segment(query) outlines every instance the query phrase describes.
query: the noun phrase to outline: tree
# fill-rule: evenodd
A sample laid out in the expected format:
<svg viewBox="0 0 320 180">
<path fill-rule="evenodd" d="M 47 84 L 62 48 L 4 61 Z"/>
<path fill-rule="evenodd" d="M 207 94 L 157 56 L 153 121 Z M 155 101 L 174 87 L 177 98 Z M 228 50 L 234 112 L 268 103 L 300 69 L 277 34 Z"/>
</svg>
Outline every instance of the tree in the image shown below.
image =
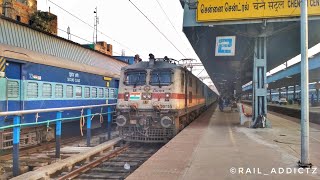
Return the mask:
<svg viewBox="0 0 320 180">
<path fill-rule="evenodd" d="M 41 30 L 42 30 L 49 33 L 53 33 L 51 27 L 54 20 L 56 20 L 57 17 L 49 12 L 37 11 L 35 13 L 31 15 L 30 20 L 30 25 L 35 28 Z"/>
</svg>

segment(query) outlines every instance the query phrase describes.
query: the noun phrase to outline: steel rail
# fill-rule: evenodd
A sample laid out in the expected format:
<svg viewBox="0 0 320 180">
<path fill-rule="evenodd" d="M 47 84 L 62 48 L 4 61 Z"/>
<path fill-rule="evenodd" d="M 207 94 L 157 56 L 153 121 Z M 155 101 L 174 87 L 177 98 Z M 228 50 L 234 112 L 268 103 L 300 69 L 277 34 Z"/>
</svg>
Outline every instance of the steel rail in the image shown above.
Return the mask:
<svg viewBox="0 0 320 180">
<path fill-rule="evenodd" d="M 41 113 L 52 112 L 59 112 L 72 110 L 85 109 L 99 107 L 115 106 L 117 104 L 115 103 L 113 104 L 103 104 L 95 105 L 81 106 L 67 107 L 57 108 L 39 109 L 28 110 L 16 111 L 0 112 L 0 116 L 9 116 L 13 115 L 20 116 L 27 114 Z"/>
<path fill-rule="evenodd" d="M 125 146 L 120 148 L 104 156 L 89 163 L 85 165 L 80 167 L 80 168 L 74 170 L 67 174 L 63 176 L 58 178 L 58 180 L 61 180 L 72 179 L 89 170 L 94 168 L 95 167 L 99 165 L 105 161 L 110 159 L 120 154 L 124 151 L 128 149 L 130 147 L 127 145 Z"/>
</svg>

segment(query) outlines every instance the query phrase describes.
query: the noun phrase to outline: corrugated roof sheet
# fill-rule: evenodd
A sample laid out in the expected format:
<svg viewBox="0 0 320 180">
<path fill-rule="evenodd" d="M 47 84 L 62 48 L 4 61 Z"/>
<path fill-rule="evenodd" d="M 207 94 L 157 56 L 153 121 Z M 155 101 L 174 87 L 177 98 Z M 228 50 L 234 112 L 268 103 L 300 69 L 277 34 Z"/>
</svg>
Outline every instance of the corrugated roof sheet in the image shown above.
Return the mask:
<svg viewBox="0 0 320 180">
<path fill-rule="evenodd" d="M 0 43 L 22 48 L 49 55 L 64 59 L 67 61 L 71 61 L 83 64 L 97 67 L 105 69 L 107 71 L 113 72 L 119 74 L 122 67 L 129 65 L 111 57 L 89 49 L 83 47 L 79 44 L 70 41 L 57 36 L 42 32 L 34 29 L 27 26 L 13 21 L 3 17 L 0 17 Z"/>
</svg>

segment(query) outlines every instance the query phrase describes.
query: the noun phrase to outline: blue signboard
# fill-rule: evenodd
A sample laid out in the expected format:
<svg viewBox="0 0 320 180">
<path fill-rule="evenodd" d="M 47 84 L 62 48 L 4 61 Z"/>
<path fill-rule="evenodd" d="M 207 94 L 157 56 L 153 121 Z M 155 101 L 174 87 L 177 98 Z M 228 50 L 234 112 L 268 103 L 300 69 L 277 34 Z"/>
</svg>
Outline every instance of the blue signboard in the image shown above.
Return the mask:
<svg viewBox="0 0 320 180">
<path fill-rule="evenodd" d="M 216 36 L 216 41 L 215 56 L 234 56 L 235 54 L 235 43 L 236 37 L 234 36 L 218 36 L 217 38 Z"/>
</svg>

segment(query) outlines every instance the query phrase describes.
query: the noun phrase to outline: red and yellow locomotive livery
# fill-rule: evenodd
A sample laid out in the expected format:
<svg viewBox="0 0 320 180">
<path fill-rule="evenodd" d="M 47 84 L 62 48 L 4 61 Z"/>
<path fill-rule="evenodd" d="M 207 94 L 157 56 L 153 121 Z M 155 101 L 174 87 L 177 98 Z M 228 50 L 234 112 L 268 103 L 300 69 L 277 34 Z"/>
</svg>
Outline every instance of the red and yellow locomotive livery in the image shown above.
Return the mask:
<svg viewBox="0 0 320 180">
<path fill-rule="evenodd" d="M 207 86 L 184 67 L 171 63 L 165 59 L 155 59 L 151 57 L 148 62 L 142 62 L 121 68 L 120 82 L 118 94 L 117 113 L 116 122 L 121 135 L 126 141 L 143 142 L 167 142 L 211 105 L 217 100 L 217 95 Z"/>
</svg>

